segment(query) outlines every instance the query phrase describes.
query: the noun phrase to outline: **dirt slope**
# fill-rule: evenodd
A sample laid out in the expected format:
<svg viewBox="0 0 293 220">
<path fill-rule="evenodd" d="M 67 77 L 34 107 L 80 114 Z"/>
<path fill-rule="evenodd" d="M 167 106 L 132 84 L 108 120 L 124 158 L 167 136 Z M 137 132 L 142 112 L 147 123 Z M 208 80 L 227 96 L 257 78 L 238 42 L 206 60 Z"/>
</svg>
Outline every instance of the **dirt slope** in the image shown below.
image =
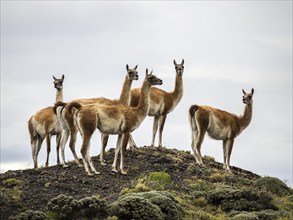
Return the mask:
<svg viewBox="0 0 293 220">
<path fill-rule="evenodd" d="M 126 175 L 111 172 L 111 165 L 114 155 L 114 149 L 110 149 L 106 154 L 107 166 L 101 166 L 97 157 L 93 157 L 93 161 L 97 169 L 101 174 L 97 176 L 91 177 L 86 176 L 83 167 L 79 167 L 71 161 L 67 169 L 57 165 L 46 168 L 9 171 L 0 175 L 0 188 L 6 187 L 4 182 L 11 178 L 16 179 L 21 181 L 17 198 L 13 201 L 3 201 L 6 197 L 1 196 L 0 204 L 1 208 L 1 219 L 6 219 L 10 216 L 15 215 L 26 209 L 39 210 L 44 210 L 49 200 L 60 194 L 70 195 L 77 199 L 92 195 L 99 195 L 107 200 L 107 202 L 114 202 L 119 196 L 119 194 L 123 188 L 130 187 L 134 180 L 147 173 L 158 171 L 164 171 L 171 175 L 172 184 L 177 186 L 178 190 L 185 191 L 184 180 L 189 179 L 195 176 L 201 179 L 207 179 L 206 168 L 195 165 L 194 157 L 188 152 L 175 149 L 144 147 L 132 150 L 127 150 L 126 160 L 125 162 L 128 169 L 128 174 Z M 259 175 L 234 167 L 232 169 L 235 176 L 239 175 L 248 179 L 258 179 Z M 218 169 L 222 171 L 222 164 L 211 160 L 205 159 L 204 161 L 207 167 L 217 170 Z"/>
</svg>

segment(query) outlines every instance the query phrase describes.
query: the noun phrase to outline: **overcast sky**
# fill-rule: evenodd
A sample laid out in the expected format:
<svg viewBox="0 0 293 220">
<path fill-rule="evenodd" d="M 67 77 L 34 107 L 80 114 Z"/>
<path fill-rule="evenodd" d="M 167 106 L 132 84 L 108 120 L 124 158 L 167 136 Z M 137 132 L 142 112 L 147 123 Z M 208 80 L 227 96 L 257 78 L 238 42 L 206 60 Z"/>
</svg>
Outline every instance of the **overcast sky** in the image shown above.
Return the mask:
<svg viewBox="0 0 293 220">
<path fill-rule="evenodd" d="M 190 151 L 191 140 L 187 113 L 191 104 L 210 105 L 239 115 L 243 113 L 242 90 L 255 89 L 252 122 L 236 139 L 231 158 L 231 165 L 249 170 L 263 176 L 275 176 L 292 185 L 292 1 L 163 1 L 159 2 L 149 1 L 142 2 L 131 1 L 1 1 L 1 170 L 29 168 L 33 167 L 27 121 L 37 110 L 54 104 L 56 91 L 53 87 L 53 75 L 59 78 L 65 73 L 64 90 L 64 101 L 82 97 L 97 97 L 118 98 L 126 72 L 126 64 L 133 68 L 137 64 L 140 78 L 132 87 L 140 87 L 146 68 L 153 69 L 155 74 L 165 82 L 160 88 L 169 91 L 173 90 L 175 82 L 174 58 L 179 63 L 184 57 L 185 67 L 183 78 L 184 84 L 184 96 L 175 110 L 168 115 L 163 136 L 163 146 Z M 141 126 L 133 134 L 138 146 L 150 145 L 152 129 L 152 118 L 147 117 Z M 215 157 L 217 161 L 223 163 L 222 143 L 206 137 L 202 147 L 202 154 Z M 91 142 L 91 156 L 98 155 L 100 146 L 99 130 Z M 45 164 L 46 147 L 44 142 L 38 159 L 41 165 Z M 57 164 L 54 144 L 50 156 L 50 164 Z M 111 137 L 108 147 L 114 147 L 116 137 Z M 72 156 L 68 146 L 65 155 L 71 160 Z M 79 136 L 76 148 L 79 154 L 81 140 Z"/>
</svg>

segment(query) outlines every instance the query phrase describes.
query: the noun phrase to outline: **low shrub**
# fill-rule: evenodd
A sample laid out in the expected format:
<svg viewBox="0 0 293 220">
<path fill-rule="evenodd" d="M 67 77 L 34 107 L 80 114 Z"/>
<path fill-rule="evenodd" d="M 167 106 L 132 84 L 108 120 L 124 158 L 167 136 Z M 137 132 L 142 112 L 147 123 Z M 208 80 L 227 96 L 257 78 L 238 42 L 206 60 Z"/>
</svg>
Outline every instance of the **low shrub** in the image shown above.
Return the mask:
<svg viewBox="0 0 293 220">
<path fill-rule="evenodd" d="M 136 195 L 142 196 L 142 197 L 147 199 L 152 203 L 158 206 L 164 215 L 165 219 L 172 220 L 177 220 L 182 218 L 183 209 L 179 203 L 175 198 L 172 193 L 165 191 L 148 191 L 150 192 L 137 193 Z"/>
<path fill-rule="evenodd" d="M 151 209 L 154 208 L 154 213 L 155 215 L 154 219 L 160 219 L 162 214 L 163 219 L 173 220 L 177 220 L 182 218 L 183 214 L 183 210 L 181 206 L 171 193 L 163 191 L 148 191 L 150 192 L 132 193 L 126 194 L 120 197 L 117 201 L 112 204 L 110 209 L 112 214 L 117 216 L 122 219 L 137 219 L 136 217 L 141 216 L 138 219 L 144 219 L 142 216 L 148 216 L 144 213 L 149 211 L 152 212 Z M 141 204 L 139 203 L 143 203 L 148 206 L 146 211 L 145 209 L 140 209 Z M 139 202 L 136 207 L 135 202 Z M 151 219 L 153 218 L 149 217 L 145 219 Z M 161 212 L 157 212 L 157 207 L 158 209 Z M 133 208 L 136 211 L 132 211 Z"/>
<path fill-rule="evenodd" d="M 194 214 L 194 218 L 198 220 L 215 220 L 216 218 L 210 214 L 203 211 L 198 211 Z"/>
<path fill-rule="evenodd" d="M 223 182 L 225 179 L 225 174 L 219 173 L 215 173 L 211 175 L 207 178 L 212 182 L 214 183 L 217 182 Z"/>
<path fill-rule="evenodd" d="M 258 215 L 259 220 L 275 220 L 279 218 L 280 217 L 281 217 L 279 213 L 275 211 L 271 210 L 261 210 L 263 211 L 256 212 L 257 217 Z"/>
<path fill-rule="evenodd" d="M 67 196 L 62 194 L 54 198 L 50 201 L 49 202 L 47 206 L 50 213 L 51 212 L 56 213 L 56 214 L 60 220 L 65 219 L 73 219 L 73 217 L 77 215 L 77 210 L 79 209 L 79 205 L 77 200 L 70 196 Z"/>
<path fill-rule="evenodd" d="M 111 204 L 110 211 L 111 214 L 118 217 L 118 219 L 123 220 L 127 220 L 131 219 L 138 220 L 146 220 L 150 219 L 159 220 L 164 220 L 164 216 L 159 207 L 158 206 L 153 204 L 146 199 L 140 196 L 125 194 L 129 196 L 123 196 L 118 199 L 118 200 Z"/>
<path fill-rule="evenodd" d="M 195 191 L 200 192 L 207 192 L 215 188 L 213 183 L 212 183 L 209 181 L 204 180 L 200 179 L 196 179 L 194 180 L 190 180 L 186 181 L 186 185 L 192 190 L 193 193 Z"/>
<path fill-rule="evenodd" d="M 272 197 L 268 193 L 262 192 L 256 192 L 249 190 L 241 190 L 226 186 L 209 192 L 207 196 L 207 200 L 214 205 L 221 206 L 222 210 L 226 212 L 233 210 L 242 211 L 257 211 L 267 209 L 277 209 L 272 203 Z"/>
<path fill-rule="evenodd" d="M 78 200 L 77 200 L 70 196 L 62 195 L 60 195 L 55 198 L 54 198 L 49 202 L 47 206 L 48 208 L 48 216 L 62 220 L 63 219 L 76 219 L 85 218 L 89 219 L 93 218 L 98 219 L 106 219 L 104 218 L 108 216 L 107 206 L 108 206 L 106 202 L 105 201 L 94 196 L 90 197 L 86 197 L 82 199 Z"/>
<path fill-rule="evenodd" d="M 90 197 L 86 197 L 78 201 L 79 203 L 79 208 L 82 216 L 86 217 L 88 219 L 95 217 L 95 219 L 105 219 L 105 218 L 108 214 L 107 208 L 108 206 L 105 200 L 100 199 L 97 197 L 94 196 Z"/>
<path fill-rule="evenodd" d="M 251 213 L 243 212 L 245 213 L 241 213 L 236 215 L 231 218 L 231 220 L 259 220 L 258 216 L 256 214 L 252 213 Z"/>
<path fill-rule="evenodd" d="M 36 211 L 28 210 L 24 212 L 23 212 L 16 216 L 8 218 L 10 219 L 8 220 L 43 220 L 47 219 L 46 215 L 45 213 L 41 211 Z"/>
<path fill-rule="evenodd" d="M 263 177 L 255 181 L 255 185 L 258 189 L 263 190 L 265 190 L 274 194 L 278 196 L 292 195 L 293 194 L 293 190 L 287 186 L 284 182 L 277 178 L 266 176 L 268 177 Z"/>
</svg>

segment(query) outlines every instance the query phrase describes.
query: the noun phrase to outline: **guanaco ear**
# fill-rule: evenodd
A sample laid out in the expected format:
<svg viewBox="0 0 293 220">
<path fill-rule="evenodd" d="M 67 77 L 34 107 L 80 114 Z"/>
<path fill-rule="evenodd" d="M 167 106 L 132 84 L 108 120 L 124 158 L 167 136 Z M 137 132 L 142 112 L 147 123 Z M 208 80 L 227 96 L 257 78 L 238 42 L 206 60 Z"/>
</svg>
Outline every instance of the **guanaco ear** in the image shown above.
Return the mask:
<svg viewBox="0 0 293 220">
<path fill-rule="evenodd" d="M 126 68 L 128 72 L 129 68 L 128 64 L 127 63 Z"/>
<path fill-rule="evenodd" d="M 149 75 L 152 75 L 153 74 L 153 70 L 152 70 Z"/>
<path fill-rule="evenodd" d="M 177 64 L 174 58 L 173 62 L 176 67 L 177 65 Z"/>
<path fill-rule="evenodd" d="M 181 65 L 185 64 L 184 63 L 184 59 L 182 59 Z"/>
<path fill-rule="evenodd" d="M 254 88 L 252 88 L 251 93 L 252 96 L 254 93 Z"/>
<path fill-rule="evenodd" d="M 242 91 L 245 96 L 246 93 L 243 88 L 242 90 Z"/>
<path fill-rule="evenodd" d="M 62 82 L 63 82 L 65 77 L 63 73 L 62 76 Z"/>
<path fill-rule="evenodd" d="M 146 75 L 148 75 L 148 68 L 146 68 Z"/>
<path fill-rule="evenodd" d="M 136 70 L 138 66 L 137 64 L 134 69 Z"/>
<path fill-rule="evenodd" d="M 57 80 L 54 76 L 53 74 L 53 79 L 56 81 Z"/>
</svg>

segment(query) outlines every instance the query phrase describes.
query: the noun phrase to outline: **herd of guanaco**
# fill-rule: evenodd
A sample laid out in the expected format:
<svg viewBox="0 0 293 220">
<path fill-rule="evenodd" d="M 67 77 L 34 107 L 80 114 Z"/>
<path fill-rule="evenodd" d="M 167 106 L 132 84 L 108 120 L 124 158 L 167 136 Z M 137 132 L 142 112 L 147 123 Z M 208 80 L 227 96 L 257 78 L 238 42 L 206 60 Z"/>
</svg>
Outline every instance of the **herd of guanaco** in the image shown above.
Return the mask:
<svg viewBox="0 0 293 220">
<path fill-rule="evenodd" d="M 63 99 L 63 87 L 64 75 L 59 79 L 53 76 L 56 93 L 55 106 L 48 107 L 40 110 L 30 117 L 28 123 L 34 168 L 38 168 L 38 155 L 44 139 L 46 139 L 47 149 L 47 156 L 45 166 L 49 166 L 49 156 L 51 148 L 51 137 L 56 135 L 57 163 L 65 167 L 68 166 L 65 161 L 65 147 L 69 139 L 69 145 L 77 165 L 83 166 L 87 175 L 92 176 L 99 173 L 92 162 L 89 152 L 91 138 L 94 132 L 98 129 L 101 134 L 101 142 L 100 159 L 101 165 L 106 165 L 104 155 L 110 133 L 118 135 L 115 151 L 115 155 L 112 167 L 112 172 L 118 172 L 117 167 L 117 161 L 120 152 L 120 172 L 123 174 L 128 174 L 124 166 L 125 153 L 127 145 L 136 148 L 137 146 L 131 134 L 134 130 L 138 128 L 147 116 L 153 117 L 153 126 L 151 147 L 155 147 L 155 140 L 158 129 L 158 147 L 162 147 L 162 136 L 164 127 L 168 113 L 172 112 L 183 97 L 183 84 L 184 58 L 181 62 L 179 65 L 174 59 L 175 73 L 176 71 L 174 91 L 168 92 L 153 86 L 164 84 L 163 81 L 154 74 L 146 69 L 144 79 L 141 87 L 131 89 L 133 80 L 138 80 L 137 64 L 133 69 L 126 65 L 126 74 L 119 99 L 96 98 L 76 99 L 65 103 Z M 223 153 L 224 157 L 223 166 L 228 173 L 232 173 L 230 166 L 230 158 L 235 138 L 250 124 L 252 116 L 252 98 L 254 93 L 254 89 L 249 92 L 245 92 L 242 88 L 243 94 L 242 100 L 245 106 L 243 115 L 238 116 L 228 112 L 208 106 L 197 105 L 195 104 L 191 105 L 188 112 L 189 123 L 191 131 L 191 147 L 197 164 L 203 165 L 201 153 L 201 146 L 206 133 L 212 138 L 223 141 Z M 75 150 L 75 145 L 78 132 L 82 135 L 82 145 L 80 151 L 82 156 L 83 164 L 81 164 Z M 61 161 L 60 163 L 59 150 L 61 146 Z"/>
</svg>

